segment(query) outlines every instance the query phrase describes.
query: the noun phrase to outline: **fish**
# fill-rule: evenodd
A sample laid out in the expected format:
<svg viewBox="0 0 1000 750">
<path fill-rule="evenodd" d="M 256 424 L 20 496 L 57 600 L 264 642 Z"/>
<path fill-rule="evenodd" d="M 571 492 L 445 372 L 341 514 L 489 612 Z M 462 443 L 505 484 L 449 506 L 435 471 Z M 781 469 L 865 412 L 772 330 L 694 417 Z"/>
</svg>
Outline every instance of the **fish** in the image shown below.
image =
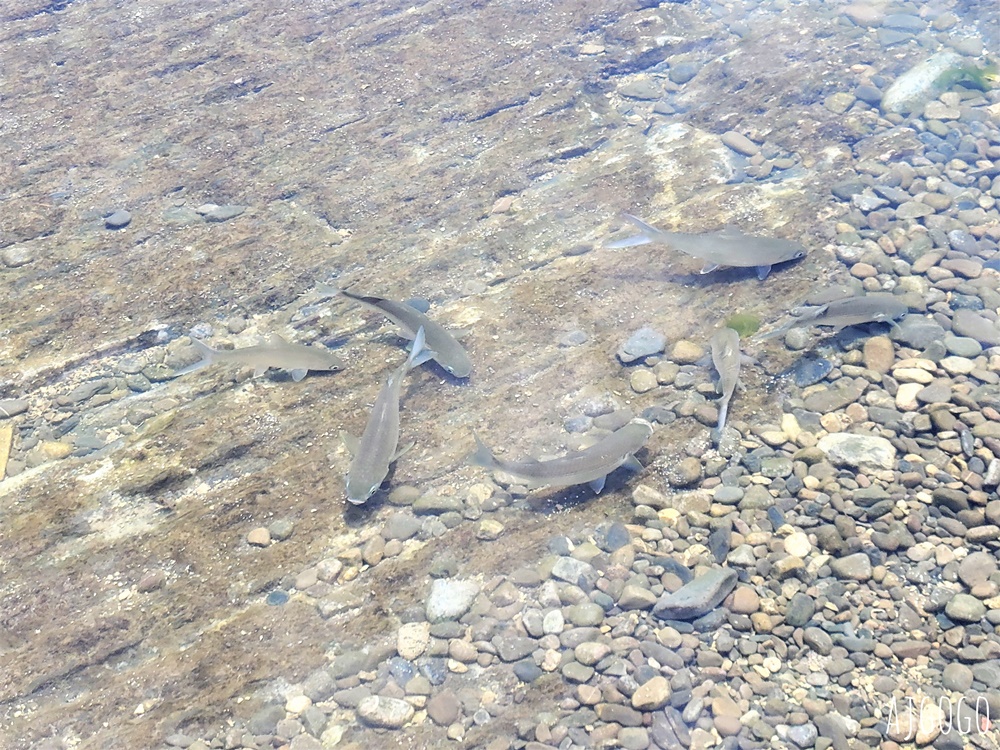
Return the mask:
<svg viewBox="0 0 1000 750">
<path fill-rule="evenodd" d="M 337 293 L 379 312 L 402 329 L 406 338 L 413 339 L 417 330 L 422 327 L 424 329 L 427 349 L 435 352 L 434 360 L 450 374 L 457 378 L 468 378 L 472 371 L 472 364 L 466 350 L 448 330 L 406 302 L 398 302 L 379 297 L 358 294 L 342 289 L 336 290 L 325 285 L 320 290 L 326 293 Z"/>
<path fill-rule="evenodd" d="M 348 502 L 357 505 L 363 504 L 378 490 L 388 473 L 390 465 L 413 445 L 406 446 L 402 451 L 397 451 L 400 429 L 399 410 L 402 382 L 407 372 L 434 357 L 435 351 L 425 349 L 425 332 L 421 326 L 416 332 L 411 350 L 407 359 L 388 379 L 379 392 L 360 440 L 345 432 L 341 432 L 342 439 L 353 456 L 346 478 L 346 490 Z"/>
<path fill-rule="evenodd" d="M 635 419 L 587 448 L 569 453 L 562 457 L 542 461 L 530 459 L 522 461 L 509 461 L 498 459 L 474 432 L 477 448 L 469 458 L 470 463 L 484 468 L 509 474 L 529 487 L 552 486 L 560 487 L 587 483 L 597 495 L 602 491 L 608 474 L 623 466 L 634 471 L 639 471 L 643 468 L 633 454 L 643 447 L 653 432 L 653 426 L 646 420 Z"/>
<path fill-rule="evenodd" d="M 897 295 L 882 292 L 858 296 L 850 296 L 834 300 L 807 310 L 802 315 L 779 328 L 759 336 L 758 340 L 764 340 L 778 336 L 795 327 L 830 326 L 837 332 L 846 327 L 873 322 L 883 322 L 897 325 L 896 321 L 909 312 L 909 305 Z"/>
<path fill-rule="evenodd" d="M 722 327 L 712 337 L 710 342 L 712 362 L 719 375 L 717 387 L 721 395 L 719 401 L 719 415 L 717 428 L 720 436 L 724 428 L 730 402 L 739 383 L 739 376 L 742 354 L 741 355 L 739 334 L 733 329 L 728 327 Z"/>
<path fill-rule="evenodd" d="M 639 235 L 607 243 L 607 248 L 621 248 L 653 243 L 665 244 L 684 253 L 703 260 L 706 264 L 699 273 L 706 274 L 722 266 L 755 268 L 759 279 L 765 279 L 773 265 L 801 258 L 807 254 L 806 247 L 794 241 L 749 235 L 734 227 L 728 227 L 719 231 L 702 234 L 690 234 L 665 231 L 651 225 L 632 215 L 623 215 L 641 231 Z"/>
<path fill-rule="evenodd" d="M 198 339 L 189 336 L 191 342 L 201 357 L 200 360 L 176 372 L 175 377 L 180 376 L 216 363 L 225 363 L 253 367 L 255 376 L 261 375 L 270 368 L 277 368 L 289 371 L 293 381 L 300 382 L 309 371 L 330 371 L 343 369 L 343 361 L 337 354 L 324 347 L 303 345 L 289 342 L 277 334 L 271 334 L 259 344 L 231 350 L 214 349 Z"/>
</svg>

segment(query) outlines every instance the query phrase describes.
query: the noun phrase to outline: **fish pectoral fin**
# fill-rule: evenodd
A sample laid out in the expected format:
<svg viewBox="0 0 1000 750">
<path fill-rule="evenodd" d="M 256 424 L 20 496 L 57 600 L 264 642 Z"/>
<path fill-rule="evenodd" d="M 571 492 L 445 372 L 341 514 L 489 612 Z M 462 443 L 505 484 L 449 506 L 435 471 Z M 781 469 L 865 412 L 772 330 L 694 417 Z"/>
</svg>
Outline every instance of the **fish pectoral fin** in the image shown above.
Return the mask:
<svg viewBox="0 0 1000 750">
<path fill-rule="evenodd" d="M 358 438 L 350 434 L 345 431 L 341 431 L 340 435 L 342 440 L 349 452 L 353 455 L 357 455 L 360 447 Z"/>
<path fill-rule="evenodd" d="M 703 275 L 711 272 L 718 269 L 719 265 L 714 263 L 706 263 L 698 273 Z"/>
<path fill-rule="evenodd" d="M 405 446 L 397 451 L 395 455 L 391 459 L 390 463 L 396 461 L 415 446 L 415 442 L 410 442 Z"/>
<path fill-rule="evenodd" d="M 603 476 L 589 482 L 588 484 L 595 494 L 600 494 L 604 488 L 606 480 L 606 476 Z"/>
<path fill-rule="evenodd" d="M 621 467 L 634 472 L 639 472 L 644 469 L 643 465 L 639 461 L 633 454 L 629 454 L 622 463 Z"/>
<path fill-rule="evenodd" d="M 308 371 L 307 369 L 301 368 L 291 369 L 290 372 L 291 377 L 294 382 L 299 382 L 304 379 Z"/>
<path fill-rule="evenodd" d="M 771 265 L 761 265 L 756 267 L 756 271 L 758 279 L 762 280 L 767 277 L 771 269 Z"/>
</svg>

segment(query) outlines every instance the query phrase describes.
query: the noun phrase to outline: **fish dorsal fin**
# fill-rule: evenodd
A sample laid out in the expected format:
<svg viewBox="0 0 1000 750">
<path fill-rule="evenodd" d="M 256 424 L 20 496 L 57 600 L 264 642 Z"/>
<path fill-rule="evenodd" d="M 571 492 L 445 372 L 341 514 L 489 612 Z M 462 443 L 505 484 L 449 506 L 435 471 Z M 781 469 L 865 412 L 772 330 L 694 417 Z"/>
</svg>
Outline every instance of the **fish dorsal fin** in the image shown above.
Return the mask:
<svg viewBox="0 0 1000 750">
<path fill-rule="evenodd" d="M 308 370 L 304 368 L 298 368 L 290 370 L 291 379 L 295 382 L 299 382 L 304 379 L 307 374 Z"/>
<path fill-rule="evenodd" d="M 702 275 L 710 273 L 718 268 L 718 264 L 714 263 L 706 263 L 699 272 Z"/>
<path fill-rule="evenodd" d="M 717 237 L 724 239 L 739 239 L 747 236 L 738 226 L 730 224 L 717 232 Z"/>
<path fill-rule="evenodd" d="M 756 272 L 759 279 L 761 280 L 765 279 L 768 275 L 771 269 L 771 265 L 761 265 L 756 267 Z"/>
<path fill-rule="evenodd" d="M 287 345 L 287 341 L 284 337 L 277 333 L 272 332 L 268 335 L 266 339 L 266 343 L 274 346 Z"/>
<path fill-rule="evenodd" d="M 606 476 L 602 476 L 589 482 L 588 484 L 595 494 L 600 494 L 604 488 L 606 480 Z"/>
<path fill-rule="evenodd" d="M 360 447 L 358 438 L 350 434 L 345 431 L 341 431 L 340 435 L 342 440 L 349 452 L 353 455 L 357 455 Z"/>
</svg>

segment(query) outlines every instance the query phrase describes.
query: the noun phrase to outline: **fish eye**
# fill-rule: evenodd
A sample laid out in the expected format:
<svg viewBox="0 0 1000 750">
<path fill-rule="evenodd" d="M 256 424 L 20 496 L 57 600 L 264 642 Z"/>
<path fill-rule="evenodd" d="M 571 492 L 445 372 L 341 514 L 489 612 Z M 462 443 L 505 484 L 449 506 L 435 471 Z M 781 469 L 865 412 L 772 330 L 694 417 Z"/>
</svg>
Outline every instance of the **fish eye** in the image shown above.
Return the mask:
<svg viewBox="0 0 1000 750">
<path fill-rule="evenodd" d="M 806 255 L 805 251 L 800 251 L 795 255 L 795 259 L 798 259 L 803 257 Z"/>
</svg>

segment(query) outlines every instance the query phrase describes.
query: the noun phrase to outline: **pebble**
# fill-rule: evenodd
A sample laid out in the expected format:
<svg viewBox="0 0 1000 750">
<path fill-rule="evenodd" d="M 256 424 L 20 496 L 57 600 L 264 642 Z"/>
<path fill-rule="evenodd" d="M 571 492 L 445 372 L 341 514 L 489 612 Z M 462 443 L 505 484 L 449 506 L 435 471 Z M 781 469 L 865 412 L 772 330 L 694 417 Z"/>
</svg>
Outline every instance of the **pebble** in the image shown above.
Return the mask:
<svg viewBox="0 0 1000 750">
<path fill-rule="evenodd" d="M 722 134 L 721 139 L 722 143 L 734 151 L 745 156 L 751 157 L 759 152 L 760 147 L 744 135 L 734 131 L 727 131 Z"/>
<path fill-rule="evenodd" d="M 25 399 L 4 399 L 0 401 L 0 420 L 15 417 L 27 411 L 30 403 Z"/>
<path fill-rule="evenodd" d="M 223 222 L 241 215 L 245 212 L 246 207 L 234 205 L 225 205 L 205 204 L 195 209 L 207 222 Z"/>
<path fill-rule="evenodd" d="M 453 579 L 439 579 L 434 580 L 431 585 L 431 590 L 425 605 L 426 617 L 429 623 L 433 624 L 447 620 L 456 620 L 468 611 L 480 590 L 479 584 L 473 581 Z"/>
<path fill-rule="evenodd" d="M 657 675 L 638 687 L 632 695 L 631 700 L 632 707 L 636 710 L 646 712 L 658 710 L 667 704 L 670 697 L 670 688 L 667 679 L 661 675 Z"/>
<path fill-rule="evenodd" d="M 837 466 L 868 467 L 891 469 L 895 464 L 896 448 L 885 438 L 867 435 L 843 433 L 833 433 L 825 436 L 819 440 L 817 447 L 826 454 L 832 463 Z"/>
<path fill-rule="evenodd" d="M 683 61 L 681 62 L 673 63 L 669 69 L 668 76 L 671 82 L 679 85 L 683 85 L 695 77 L 702 67 L 701 64 L 691 61 Z"/>
<path fill-rule="evenodd" d="M 17 268 L 28 264 L 33 260 L 33 256 L 29 248 L 25 245 L 14 244 L 0 250 L 0 260 L 6 266 L 10 268 Z"/>
<path fill-rule="evenodd" d="M 105 227 L 113 230 L 122 229 L 130 224 L 132 217 L 129 211 L 122 209 L 118 209 L 105 217 Z"/>
<path fill-rule="evenodd" d="M 253 546 L 265 547 L 270 545 L 271 541 L 271 536 L 267 528 L 263 527 L 259 527 L 250 531 L 247 535 L 247 542 Z"/>
<path fill-rule="evenodd" d="M 461 704 L 457 696 L 451 689 L 445 688 L 431 697 L 426 704 L 426 710 L 429 717 L 437 724 L 443 726 L 448 726 L 458 721 L 461 715 Z"/>
<path fill-rule="evenodd" d="M 966 622 L 971 623 L 978 622 L 983 618 L 986 613 L 986 606 L 978 599 L 968 594 L 958 593 L 945 605 L 945 614 L 950 618 L 958 622 Z"/>
<path fill-rule="evenodd" d="M 359 717 L 367 724 L 371 726 L 392 729 L 400 729 L 412 719 L 415 713 L 414 707 L 406 701 L 396 698 L 377 695 L 370 695 L 359 702 L 356 709 Z"/>
<path fill-rule="evenodd" d="M 411 622 L 401 626 L 397 634 L 397 652 L 404 660 L 413 661 L 423 654 L 429 644 L 430 636 L 430 622 Z"/>
<path fill-rule="evenodd" d="M 666 344 L 666 336 L 647 326 L 640 329 L 631 335 L 618 351 L 618 357 L 622 363 L 627 364 L 652 356 L 659 354 L 663 351 Z"/>
<path fill-rule="evenodd" d="M 789 535 L 784 541 L 785 552 L 790 555 L 800 558 L 805 558 L 812 550 L 812 545 L 808 537 L 804 532 L 796 531 Z"/>
<path fill-rule="evenodd" d="M 735 570 L 728 568 L 714 568 L 691 581 L 673 593 L 667 592 L 660 597 L 653 609 L 653 614 L 663 619 L 687 620 L 696 618 L 710 611 L 720 604 L 736 585 L 737 575 Z"/>
<path fill-rule="evenodd" d="M 674 362 L 680 365 L 693 364 L 702 359 L 705 355 L 705 351 L 702 346 L 689 340 L 682 339 L 675 342 L 670 354 L 670 359 Z"/>
<path fill-rule="evenodd" d="M 658 381 L 652 370 L 646 368 L 642 368 L 633 372 L 630 378 L 630 385 L 633 391 L 637 393 L 645 393 L 655 389 L 658 385 Z"/>
<path fill-rule="evenodd" d="M 752 614 L 758 611 L 760 604 L 760 598 L 754 589 L 748 586 L 738 586 L 735 591 L 731 608 L 733 612 L 740 614 Z"/>
<path fill-rule="evenodd" d="M 836 559 L 830 561 L 830 566 L 833 572 L 838 578 L 842 578 L 859 581 L 866 581 L 871 578 L 873 570 L 870 558 L 864 553 L 859 552 L 842 558 Z"/>
</svg>

